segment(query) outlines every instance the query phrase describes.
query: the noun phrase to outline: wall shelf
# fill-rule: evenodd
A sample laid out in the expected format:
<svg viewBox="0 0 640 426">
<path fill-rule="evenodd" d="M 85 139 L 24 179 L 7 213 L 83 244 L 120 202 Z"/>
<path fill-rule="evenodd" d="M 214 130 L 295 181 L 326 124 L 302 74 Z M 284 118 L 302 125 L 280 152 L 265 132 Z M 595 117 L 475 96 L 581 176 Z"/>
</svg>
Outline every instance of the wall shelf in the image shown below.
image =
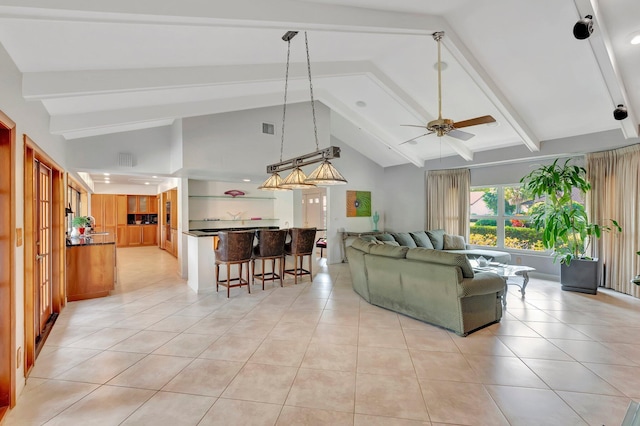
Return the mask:
<svg viewBox="0 0 640 426">
<path fill-rule="evenodd" d="M 239 196 L 235 197 L 219 195 L 189 195 L 189 198 L 213 199 L 234 200 L 275 200 L 275 197 L 263 197 L 243 196 Z"/>
</svg>

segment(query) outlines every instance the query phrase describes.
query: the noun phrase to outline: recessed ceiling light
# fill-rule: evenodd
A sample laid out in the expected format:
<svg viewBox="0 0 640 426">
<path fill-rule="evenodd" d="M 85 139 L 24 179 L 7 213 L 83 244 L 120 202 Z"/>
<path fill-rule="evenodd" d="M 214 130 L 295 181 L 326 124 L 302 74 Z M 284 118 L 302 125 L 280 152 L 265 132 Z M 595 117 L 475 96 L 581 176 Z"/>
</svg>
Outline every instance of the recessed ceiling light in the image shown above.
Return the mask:
<svg viewBox="0 0 640 426">
<path fill-rule="evenodd" d="M 159 177 L 157 176 L 152 176 L 153 179 L 154 177 L 154 179 Z"/>
<path fill-rule="evenodd" d="M 631 39 L 630 42 L 631 44 L 636 45 L 640 44 L 640 34 L 634 34 Z"/>
<path fill-rule="evenodd" d="M 110 173 L 103 173 L 104 176 L 110 176 Z"/>
<path fill-rule="evenodd" d="M 448 68 L 448 64 L 445 62 L 441 62 L 441 70 L 443 71 L 447 69 Z M 436 71 L 438 69 L 438 62 L 434 63 L 433 67 Z"/>
<path fill-rule="evenodd" d="M 365 102 L 361 100 L 359 101 L 355 102 L 356 106 L 361 107 L 365 107 L 367 106 L 366 102 Z"/>
<path fill-rule="evenodd" d="M 244 182 L 251 182 L 251 179 L 243 179 Z"/>
<path fill-rule="evenodd" d="M 105 181 L 104 183 L 106 184 L 110 184 L 110 181 L 106 180 Z"/>
<path fill-rule="evenodd" d="M 147 185 L 151 184 L 148 182 L 143 183 L 146 185 Z"/>
<path fill-rule="evenodd" d="M 497 121 L 495 121 L 493 122 L 487 123 L 486 126 L 489 127 L 497 127 L 501 124 Z"/>
</svg>

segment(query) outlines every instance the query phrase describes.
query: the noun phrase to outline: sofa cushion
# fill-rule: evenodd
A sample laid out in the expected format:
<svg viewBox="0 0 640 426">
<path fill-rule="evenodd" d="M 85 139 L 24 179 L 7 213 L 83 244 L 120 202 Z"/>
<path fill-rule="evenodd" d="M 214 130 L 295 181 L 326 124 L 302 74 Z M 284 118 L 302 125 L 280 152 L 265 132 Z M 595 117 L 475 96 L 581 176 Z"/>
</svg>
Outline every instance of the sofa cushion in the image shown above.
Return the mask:
<svg viewBox="0 0 640 426">
<path fill-rule="evenodd" d="M 459 266 L 462 271 L 462 276 L 465 278 L 473 278 L 474 274 L 473 270 L 465 254 L 457 253 L 453 253 L 430 249 L 422 248 L 412 248 L 406 254 L 406 258 L 412 260 L 416 260 L 455 266 Z"/>
<path fill-rule="evenodd" d="M 444 246 L 443 249 L 446 250 L 462 250 L 466 249 L 466 245 L 464 237 L 456 235 L 450 235 L 445 233 L 443 241 Z"/>
<path fill-rule="evenodd" d="M 370 254 L 394 258 L 405 258 L 407 252 L 409 248 L 405 246 L 394 246 L 386 244 L 380 245 L 372 245 L 369 252 Z"/>
<path fill-rule="evenodd" d="M 411 232 L 409 233 L 415 242 L 418 247 L 422 247 L 432 249 L 434 248 L 432 243 L 425 231 L 419 231 L 415 232 Z"/>
<path fill-rule="evenodd" d="M 370 242 L 378 243 L 377 242 L 377 240 L 375 236 L 369 235 L 363 235 L 358 238 L 360 238 L 365 241 Z"/>
<path fill-rule="evenodd" d="M 394 233 L 392 234 L 396 241 L 402 246 L 413 248 L 417 247 L 416 243 L 415 242 L 409 233 Z"/>
<path fill-rule="evenodd" d="M 357 238 L 352 242 L 351 246 L 357 249 L 366 253 L 370 253 L 370 250 L 372 246 L 376 246 L 378 244 L 369 241 L 365 241 L 365 240 L 361 238 Z"/>
<path fill-rule="evenodd" d="M 430 239 L 434 248 L 438 250 L 443 250 L 444 246 L 444 238 L 445 230 L 443 229 L 439 229 L 437 230 L 427 230 L 426 232 Z"/>
<path fill-rule="evenodd" d="M 395 241 L 381 241 L 380 243 L 389 245 L 394 246 L 400 246 L 400 245 L 397 241 L 393 240 Z"/>
<path fill-rule="evenodd" d="M 390 234 L 386 233 L 384 233 L 375 236 L 377 240 L 382 241 L 396 241 L 394 237 Z"/>
</svg>

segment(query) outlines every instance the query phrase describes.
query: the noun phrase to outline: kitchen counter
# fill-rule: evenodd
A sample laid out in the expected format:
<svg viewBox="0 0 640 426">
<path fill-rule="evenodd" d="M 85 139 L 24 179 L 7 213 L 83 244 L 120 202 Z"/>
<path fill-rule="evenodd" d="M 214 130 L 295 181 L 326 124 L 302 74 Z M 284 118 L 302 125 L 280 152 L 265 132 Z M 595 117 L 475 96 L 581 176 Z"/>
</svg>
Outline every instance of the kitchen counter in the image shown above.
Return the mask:
<svg viewBox="0 0 640 426">
<path fill-rule="evenodd" d="M 88 234 L 84 236 L 77 238 L 67 238 L 66 243 L 66 247 L 83 246 L 92 245 L 111 244 L 115 244 L 114 236 L 110 234 L 105 232 L 106 233 L 98 233 Z"/>
<path fill-rule="evenodd" d="M 115 285 L 116 277 L 116 249 L 114 241 L 109 241 L 110 235 L 95 235 L 94 236 L 67 240 L 66 261 L 66 273 L 67 301 L 73 301 L 108 296 Z"/>
</svg>

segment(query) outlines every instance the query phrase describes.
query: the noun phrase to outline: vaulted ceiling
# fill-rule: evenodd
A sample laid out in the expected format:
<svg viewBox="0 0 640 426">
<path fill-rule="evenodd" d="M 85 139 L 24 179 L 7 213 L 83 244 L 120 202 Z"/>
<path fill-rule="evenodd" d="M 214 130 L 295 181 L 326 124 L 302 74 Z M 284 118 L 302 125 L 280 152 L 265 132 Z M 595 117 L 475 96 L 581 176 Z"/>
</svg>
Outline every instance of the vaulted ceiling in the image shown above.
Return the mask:
<svg viewBox="0 0 640 426">
<path fill-rule="evenodd" d="M 286 44 L 280 38 L 286 30 L 308 31 L 315 97 L 332 110 L 332 134 L 384 167 L 407 163 L 422 166 L 426 160 L 456 154 L 470 161 L 476 152 L 519 145 L 536 152 L 543 141 L 619 128 L 627 138 L 637 138 L 640 115 L 640 45 L 631 45 L 631 37 L 640 32 L 640 3 L 636 0 L 393 0 L 304 0 L 162 1 L 0 0 L 0 41 L 22 73 L 24 98 L 42 103 L 51 116 L 50 132 L 72 139 L 167 125 L 178 119 L 282 104 Z M 442 75 L 443 116 L 456 121 L 492 114 L 497 125 L 479 125 L 464 129 L 476 136 L 466 141 L 429 135 L 401 144 L 427 131 L 401 124 L 425 124 L 438 116 L 435 31 L 444 31 L 442 59 L 447 65 Z M 309 101 L 304 37 L 292 39 L 289 103 Z M 576 20 L 587 14 L 594 15 L 594 34 L 587 40 L 575 40 L 571 31 Z M 629 117 L 622 121 L 613 120 L 612 111 L 618 103 L 629 109 Z"/>
</svg>

